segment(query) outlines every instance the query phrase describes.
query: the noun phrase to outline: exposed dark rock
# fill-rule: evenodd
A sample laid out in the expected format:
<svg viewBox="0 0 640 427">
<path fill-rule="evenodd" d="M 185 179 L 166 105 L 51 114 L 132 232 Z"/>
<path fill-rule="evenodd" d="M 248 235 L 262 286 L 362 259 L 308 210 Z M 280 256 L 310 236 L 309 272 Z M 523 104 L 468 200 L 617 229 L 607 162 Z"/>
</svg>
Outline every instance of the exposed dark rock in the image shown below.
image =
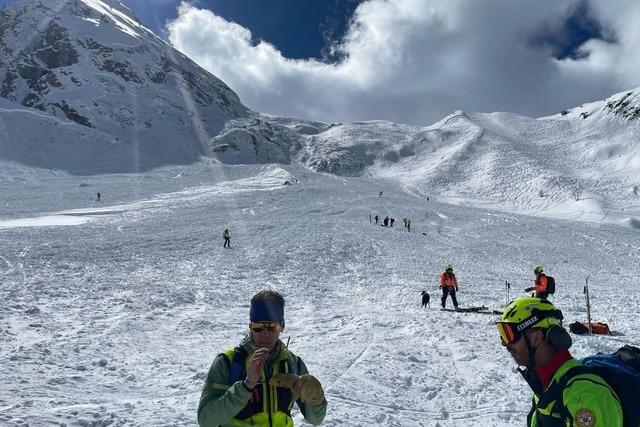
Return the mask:
<svg viewBox="0 0 640 427">
<path fill-rule="evenodd" d="M 70 106 L 63 100 L 52 105 L 59 108 L 65 115 L 68 119 L 73 121 L 84 126 L 90 127 L 94 127 L 89 120 L 85 117 L 80 115 L 75 109 Z"/>
<path fill-rule="evenodd" d="M 42 105 L 40 104 L 39 103 L 40 99 L 35 93 L 31 92 L 22 100 L 21 104 L 28 107 L 42 109 Z"/>
<path fill-rule="evenodd" d="M 140 46 L 126 48 L 122 50 L 125 52 L 132 55 L 141 54 L 145 54 L 149 52 L 151 50 L 146 46 L 142 45 L 138 45 Z"/>
<path fill-rule="evenodd" d="M 631 120 L 640 118 L 640 106 L 635 105 L 628 99 L 634 92 L 629 92 L 623 97 L 617 101 L 612 101 L 608 102 L 606 106 L 611 112 L 615 114 Z"/>
<path fill-rule="evenodd" d="M 41 41 L 36 47 L 35 55 L 50 68 L 58 68 L 72 65 L 78 62 L 78 54 L 69 40 L 67 31 L 62 27 L 51 21 L 47 28 Z"/>
<path fill-rule="evenodd" d="M 137 75 L 131 68 L 129 63 L 125 61 L 123 62 L 116 61 L 111 59 L 107 59 L 102 63 L 101 69 L 115 74 L 119 76 L 124 80 L 130 82 L 142 83 L 141 79 Z"/>
<path fill-rule="evenodd" d="M 46 76 L 46 81 L 50 86 L 55 87 L 61 87 L 62 83 L 58 80 L 57 76 L 52 72 L 48 72 Z"/>
<path fill-rule="evenodd" d="M 151 82 L 156 83 L 164 83 L 166 77 L 166 73 L 165 72 L 161 70 L 156 72 L 152 70 L 146 68 L 145 73 Z"/>
<path fill-rule="evenodd" d="M 109 54 L 113 52 L 112 48 L 103 45 L 91 38 L 89 38 L 83 41 L 78 39 L 79 44 L 85 48 L 93 51 L 106 57 Z"/>
<path fill-rule="evenodd" d="M 0 41 L 3 41 L 6 31 L 11 28 L 11 15 L 8 11 L 4 9 L 0 9 Z"/>
<path fill-rule="evenodd" d="M 10 99 L 15 100 L 14 89 L 15 91 L 15 82 L 19 76 L 16 71 L 12 69 L 13 70 L 8 70 L 4 80 L 0 89 L 0 96 Z"/>
<path fill-rule="evenodd" d="M 48 91 L 47 79 L 42 77 L 44 77 L 51 72 L 49 70 L 41 67 L 33 63 L 23 63 L 17 65 L 19 76 L 25 79 L 29 87 L 33 90 L 40 93 L 44 93 Z"/>
</svg>

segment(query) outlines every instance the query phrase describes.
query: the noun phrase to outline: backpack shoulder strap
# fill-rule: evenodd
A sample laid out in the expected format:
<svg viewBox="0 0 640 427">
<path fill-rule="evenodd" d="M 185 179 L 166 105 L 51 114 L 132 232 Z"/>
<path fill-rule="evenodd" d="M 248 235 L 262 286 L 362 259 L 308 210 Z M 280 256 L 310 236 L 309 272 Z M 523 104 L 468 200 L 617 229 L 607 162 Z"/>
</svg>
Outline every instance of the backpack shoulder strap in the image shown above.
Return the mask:
<svg viewBox="0 0 640 427">
<path fill-rule="evenodd" d="M 245 370 L 245 362 L 248 355 L 247 351 L 242 347 L 236 347 L 236 348 L 227 350 L 219 355 L 224 356 L 223 359 L 227 361 L 229 370 L 229 385 L 231 385 L 243 378 L 243 374 Z"/>
<path fill-rule="evenodd" d="M 564 419 L 572 419 L 572 417 L 568 410 L 564 405 L 563 401 L 562 394 L 566 387 L 571 385 L 575 381 L 585 380 L 599 385 L 605 387 L 609 390 L 622 406 L 622 403 L 614 388 L 609 383 L 605 375 L 605 370 L 593 366 L 579 365 L 569 369 L 558 382 L 560 395 L 560 404 L 558 407 Z M 596 376 L 601 380 L 597 381 L 592 378 L 575 378 L 583 374 L 588 374 Z"/>
</svg>

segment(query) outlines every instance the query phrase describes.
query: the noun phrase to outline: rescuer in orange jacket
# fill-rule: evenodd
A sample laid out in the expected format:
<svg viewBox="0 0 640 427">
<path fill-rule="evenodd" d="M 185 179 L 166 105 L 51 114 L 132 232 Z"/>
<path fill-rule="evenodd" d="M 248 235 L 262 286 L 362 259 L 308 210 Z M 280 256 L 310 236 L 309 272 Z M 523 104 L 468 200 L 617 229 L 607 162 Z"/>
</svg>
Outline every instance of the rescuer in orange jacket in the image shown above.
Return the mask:
<svg viewBox="0 0 640 427">
<path fill-rule="evenodd" d="M 543 272 L 542 266 L 536 266 L 533 273 L 537 276 L 534 282 L 534 286 L 526 288 L 525 292 L 535 291 L 535 297 L 545 299 L 549 296 L 548 287 L 548 281 L 547 277 Z"/>
<path fill-rule="evenodd" d="M 450 295 L 455 309 L 459 308 L 456 296 L 456 291 L 458 291 L 458 285 L 456 277 L 453 271 L 453 265 L 448 264 L 445 271 L 441 273 L 440 278 L 440 288 L 442 289 L 443 293 L 441 302 L 442 308 L 445 308 L 447 296 Z"/>
</svg>

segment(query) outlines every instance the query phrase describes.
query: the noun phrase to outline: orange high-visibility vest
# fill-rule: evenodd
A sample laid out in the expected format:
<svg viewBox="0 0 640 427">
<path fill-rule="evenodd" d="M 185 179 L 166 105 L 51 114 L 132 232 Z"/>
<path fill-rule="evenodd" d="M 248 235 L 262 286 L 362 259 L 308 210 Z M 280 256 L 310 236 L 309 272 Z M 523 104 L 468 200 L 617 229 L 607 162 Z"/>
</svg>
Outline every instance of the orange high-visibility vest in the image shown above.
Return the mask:
<svg viewBox="0 0 640 427">
<path fill-rule="evenodd" d="M 457 289 L 458 287 L 457 280 L 454 273 L 453 273 L 448 274 L 446 271 L 440 274 L 440 288 L 449 287 L 451 287 Z"/>
<path fill-rule="evenodd" d="M 547 291 L 547 287 L 548 283 L 547 277 L 543 274 L 541 274 L 538 279 L 537 277 L 534 284 L 535 292 L 538 294 L 542 293 Z"/>
</svg>

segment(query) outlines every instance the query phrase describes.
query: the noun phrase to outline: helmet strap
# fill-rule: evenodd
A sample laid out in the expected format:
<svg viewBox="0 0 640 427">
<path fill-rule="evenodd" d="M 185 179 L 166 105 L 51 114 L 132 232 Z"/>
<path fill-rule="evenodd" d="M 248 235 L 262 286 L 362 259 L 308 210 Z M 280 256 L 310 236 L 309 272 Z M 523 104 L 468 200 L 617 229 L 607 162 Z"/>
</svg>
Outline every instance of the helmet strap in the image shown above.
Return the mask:
<svg viewBox="0 0 640 427">
<path fill-rule="evenodd" d="M 534 364 L 535 355 L 536 349 L 532 346 L 528 335 L 525 330 L 523 334 L 528 353 L 527 357 L 528 357 L 526 369 L 533 370 L 535 365 Z"/>
</svg>

